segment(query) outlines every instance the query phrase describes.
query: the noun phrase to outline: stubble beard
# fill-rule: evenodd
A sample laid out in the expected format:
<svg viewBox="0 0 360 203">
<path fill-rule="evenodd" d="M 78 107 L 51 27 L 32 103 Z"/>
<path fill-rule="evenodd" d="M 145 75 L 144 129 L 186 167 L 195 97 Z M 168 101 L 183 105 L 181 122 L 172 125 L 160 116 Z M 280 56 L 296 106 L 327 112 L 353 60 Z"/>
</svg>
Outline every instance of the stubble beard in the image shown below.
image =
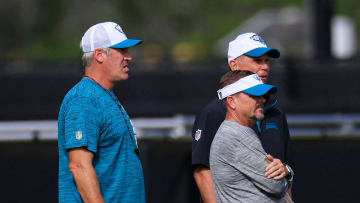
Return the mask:
<svg viewBox="0 0 360 203">
<path fill-rule="evenodd" d="M 257 109 L 256 109 L 254 117 L 254 120 L 259 121 L 263 120 L 264 118 L 264 110 L 262 107 L 261 109 L 259 108 Z"/>
</svg>

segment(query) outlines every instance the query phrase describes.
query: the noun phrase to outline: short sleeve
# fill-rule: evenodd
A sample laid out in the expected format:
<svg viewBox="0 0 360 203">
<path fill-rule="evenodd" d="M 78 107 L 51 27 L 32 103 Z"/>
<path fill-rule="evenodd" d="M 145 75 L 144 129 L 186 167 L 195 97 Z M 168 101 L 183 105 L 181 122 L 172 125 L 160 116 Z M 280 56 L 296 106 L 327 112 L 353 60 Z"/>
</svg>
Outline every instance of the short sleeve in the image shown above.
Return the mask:
<svg viewBox="0 0 360 203">
<path fill-rule="evenodd" d="M 86 147 L 90 151 L 96 153 L 97 151 L 98 141 L 99 137 L 100 127 L 98 120 L 97 109 L 94 103 L 90 99 L 82 97 L 78 97 L 73 99 L 69 102 L 67 110 L 65 116 L 65 145 L 66 149 L 76 148 L 81 147 Z"/>
<path fill-rule="evenodd" d="M 192 133 L 192 166 L 198 165 L 202 165 L 210 168 L 209 159 L 210 150 L 211 144 L 218 129 L 225 117 L 225 115 L 220 112 L 210 112 L 204 109 L 196 118 L 193 128 Z"/>
</svg>

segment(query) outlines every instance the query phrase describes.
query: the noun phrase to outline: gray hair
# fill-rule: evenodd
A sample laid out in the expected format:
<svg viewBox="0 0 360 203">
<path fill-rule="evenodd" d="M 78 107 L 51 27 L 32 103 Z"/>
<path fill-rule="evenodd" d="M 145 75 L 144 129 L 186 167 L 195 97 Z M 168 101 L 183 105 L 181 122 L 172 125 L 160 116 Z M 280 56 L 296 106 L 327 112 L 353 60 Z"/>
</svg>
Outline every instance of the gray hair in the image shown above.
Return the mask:
<svg viewBox="0 0 360 203">
<path fill-rule="evenodd" d="M 92 52 L 87 52 L 83 53 L 82 59 L 83 65 L 85 68 L 91 65 L 92 60 L 94 56 L 94 51 L 90 51 Z M 110 56 L 110 48 L 102 48 L 102 52 L 103 51 L 105 52 L 107 56 Z"/>
</svg>

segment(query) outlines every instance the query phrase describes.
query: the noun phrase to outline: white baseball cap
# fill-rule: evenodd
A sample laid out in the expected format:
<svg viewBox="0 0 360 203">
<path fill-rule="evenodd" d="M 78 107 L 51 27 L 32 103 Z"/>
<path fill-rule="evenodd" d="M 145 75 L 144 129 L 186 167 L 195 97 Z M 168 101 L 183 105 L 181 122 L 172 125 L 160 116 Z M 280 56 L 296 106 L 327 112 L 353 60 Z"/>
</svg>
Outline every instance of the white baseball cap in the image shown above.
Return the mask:
<svg viewBox="0 0 360 203">
<path fill-rule="evenodd" d="M 242 55 L 250 56 L 251 57 L 259 57 L 265 55 L 263 54 L 267 54 L 271 57 L 274 58 L 278 58 L 280 57 L 280 53 L 277 49 L 273 48 L 267 46 L 264 40 L 259 35 L 255 33 L 250 32 L 248 33 L 240 34 L 237 38 L 229 43 L 228 52 L 228 62 L 230 63 L 231 60 L 233 60 Z"/>
<path fill-rule="evenodd" d="M 80 46 L 83 52 L 89 52 L 93 51 L 98 48 L 127 48 L 138 45 L 138 44 L 142 43 L 142 40 L 128 39 L 122 29 L 119 25 L 113 22 L 105 22 L 94 25 L 87 30 L 82 38 Z"/>
<path fill-rule="evenodd" d="M 252 74 L 240 79 L 237 81 L 222 88 L 217 91 L 219 100 L 221 100 L 231 95 L 241 92 L 243 92 L 249 95 L 256 96 L 263 96 L 263 95 L 275 93 L 277 89 L 274 85 L 264 84 L 260 78 L 257 74 Z"/>
</svg>

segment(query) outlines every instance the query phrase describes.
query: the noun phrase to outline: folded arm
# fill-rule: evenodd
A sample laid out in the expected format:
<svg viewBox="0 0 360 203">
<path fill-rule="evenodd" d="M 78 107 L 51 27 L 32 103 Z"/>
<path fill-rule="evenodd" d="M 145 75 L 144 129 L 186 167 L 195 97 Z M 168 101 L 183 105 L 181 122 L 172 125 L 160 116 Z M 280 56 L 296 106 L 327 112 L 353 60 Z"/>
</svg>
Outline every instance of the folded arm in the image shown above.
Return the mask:
<svg viewBox="0 0 360 203">
<path fill-rule="evenodd" d="M 282 196 L 287 190 L 288 185 L 286 178 L 278 178 L 284 175 L 285 172 L 281 166 L 281 164 L 276 161 L 276 163 L 270 163 L 267 157 L 262 155 L 258 153 L 256 149 L 251 149 L 254 147 L 250 145 L 244 145 L 238 153 L 238 162 L 237 166 L 240 171 L 250 178 L 253 183 L 258 187 L 265 191 L 265 192 L 273 194 L 275 196 Z M 267 168 L 276 171 L 274 172 L 270 172 L 266 171 Z M 270 179 L 269 176 L 274 176 Z M 274 170 L 275 167 L 278 170 Z M 276 179 L 273 177 L 277 177 Z"/>
</svg>

